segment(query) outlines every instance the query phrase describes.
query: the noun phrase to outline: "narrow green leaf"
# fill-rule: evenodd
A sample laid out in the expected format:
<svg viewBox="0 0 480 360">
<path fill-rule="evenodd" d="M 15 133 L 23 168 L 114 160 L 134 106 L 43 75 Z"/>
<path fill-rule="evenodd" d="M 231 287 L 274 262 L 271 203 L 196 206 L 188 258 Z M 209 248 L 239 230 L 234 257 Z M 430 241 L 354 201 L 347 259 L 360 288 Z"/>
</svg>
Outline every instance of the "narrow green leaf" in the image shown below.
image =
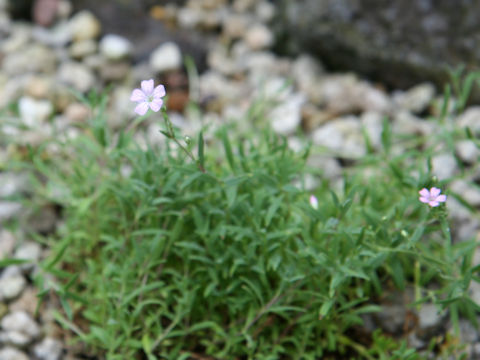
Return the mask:
<svg viewBox="0 0 480 360">
<path fill-rule="evenodd" d="M 224 148 L 228 163 L 231 169 L 235 174 L 236 171 L 236 164 L 234 158 L 233 152 L 231 146 L 230 141 L 228 137 L 227 132 L 224 128 L 221 133 L 221 137 Z"/>
<path fill-rule="evenodd" d="M 201 167 L 202 168 L 204 168 L 205 161 L 204 156 L 204 143 L 203 132 L 201 131 L 199 132 L 198 141 L 198 160 Z"/>
</svg>

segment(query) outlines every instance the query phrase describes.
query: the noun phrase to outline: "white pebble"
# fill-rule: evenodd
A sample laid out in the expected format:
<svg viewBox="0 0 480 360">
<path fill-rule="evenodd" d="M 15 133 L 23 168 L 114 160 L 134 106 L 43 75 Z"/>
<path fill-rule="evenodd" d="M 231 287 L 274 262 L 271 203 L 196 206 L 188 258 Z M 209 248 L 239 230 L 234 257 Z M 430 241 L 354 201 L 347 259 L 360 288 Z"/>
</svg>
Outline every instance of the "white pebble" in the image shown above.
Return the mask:
<svg viewBox="0 0 480 360">
<path fill-rule="evenodd" d="M 119 60 L 127 57 L 131 54 L 132 48 L 130 41 L 125 38 L 118 35 L 113 34 L 109 34 L 104 36 L 100 42 L 100 51 L 107 59 L 112 60 Z"/>
<path fill-rule="evenodd" d="M 62 353 L 62 344 L 59 340 L 47 337 L 34 347 L 34 353 L 36 357 L 42 360 L 60 360 Z"/>
<path fill-rule="evenodd" d="M 150 64 L 154 71 L 159 72 L 159 73 L 180 68 L 182 64 L 182 55 L 180 49 L 176 43 L 170 42 L 166 42 L 153 51 L 150 57 Z"/>
<path fill-rule="evenodd" d="M 6 347 L 2 349 L 0 349 L 0 360 L 29 360 L 28 356 L 26 354 L 19 350 L 15 348 L 11 347 Z"/>
</svg>

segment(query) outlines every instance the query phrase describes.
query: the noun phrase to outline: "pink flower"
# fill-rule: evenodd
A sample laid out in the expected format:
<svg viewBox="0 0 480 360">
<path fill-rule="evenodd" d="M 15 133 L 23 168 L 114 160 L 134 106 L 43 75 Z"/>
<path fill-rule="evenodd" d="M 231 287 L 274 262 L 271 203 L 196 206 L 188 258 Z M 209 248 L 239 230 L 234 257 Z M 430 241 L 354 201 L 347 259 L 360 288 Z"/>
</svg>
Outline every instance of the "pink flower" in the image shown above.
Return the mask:
<svg viewBox="0 0 480 360">
<path fill-rule="evenodd" d="M 428 203 L 431 207 L 435 207 L 439 205 L 440 202 L 445 202 L 447 197 L 445 196 L 447 195 L 440 195 L 441 191 L 441 190 L 435 187 L 432 187 L 429 192 L 429 190 L 425 188 L 419 191 L 420 196 L 419 200 L 423 203 Z"/>
<path fill-rule="evenodd" d="M 167 94 L 163 85 L 159 85 L 154 88 L 154 79 L 146 80 L 141 82 L 141 89 L 134 89 L 131 95 L 130 100 L 138 103 L 134 111 L 141 116 L 146 114 L 149 108 L 155 112 L 158 112 L 161 108 L 163 104 L 163 100 L 161 98 Z"/>
<path fill-rule="evenodd" d="M 316 210 L 318 209 L 318 202 L 317 198 L 313 195 L 311 195 L 309 201 L 311 206 Z"/>
</svg>

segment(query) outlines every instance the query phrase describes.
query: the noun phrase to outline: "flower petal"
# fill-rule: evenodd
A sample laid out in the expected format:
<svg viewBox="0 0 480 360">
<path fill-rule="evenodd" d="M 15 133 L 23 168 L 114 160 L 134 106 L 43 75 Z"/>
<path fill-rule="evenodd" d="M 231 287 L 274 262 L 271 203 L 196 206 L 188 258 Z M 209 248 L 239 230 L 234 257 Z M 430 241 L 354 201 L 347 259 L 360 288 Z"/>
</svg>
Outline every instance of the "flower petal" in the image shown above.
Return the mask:
<svg viewBox="0 0 480 360">
<path fill-rule="evenodd" d="M 423 189 L 419 191 L 419 194 L 423 197 L 428 198 L 430 196 L 430 192 L 425 188 L 423 188 Z"/>
<path fill-rule="evenodd" d="M 316 210 L 318 209 L 318 199 L 313 195 L 311 195 L 309 201 L 311 206 Z"/>
<path fill-rule="evenodd" d="M 441 202 L 445 202 L 447 197 L 447 196 L 442 194 L 442 195 L 437 196 L 436 201 Z"/>
<path fill-rule="evenodd" d="M 429 203 L 430 201 L 431 200 L 427 197 L 420 197 L 419 200 L 423 203 Z"/>
<path fill-rule="evenodd" d="M 431 197 L 435 198 L 436 197 L 441 193 L 441 190 L 439 188 L 433 187 L 432 187 L 430 191 L 430 193 Z"/>
<path fill-rule="evenodd" d="M 145 80 L 141 82 L 141 86 L 142 90 L 146 96 L 148 96 L 152 95 L 154 88 L 154 80 L 152 79 L 148 80 Z"/>
<path fill-rule="evenodd" d="M 143 102 L 141 103 L 140 103 L 136 106 L 134 111 L 138 114 L 142 116 L 145 115 L 148 110 L 149 106 L 149 103 L 147 102 Z"/>
<path fill-rule="evenodd" d="M 430 201 L 429 204 L 431 207 L 437 207 L 439 204 L 439 202 L 435 201 Z"/>
<path fill-rule="evenodd" d="M 143 91 L 142 91 L 139 89 L 134 89 L 132 93 L 130 99 L 132 101 L 137 102 L 141 102 L 145 101 L 147 97 L 146 96 Z"/>
<path fill-rule="evenodd" d="M 164 85 L 159 85 L 154 89 L 153 94 L 154 98 L 160 98 L 166 95 L 166 93 Z"/>
<path fill-rule="evenodd" d="M 150 107 L 154 112 L 158 112 L 161 108 L 163 104 L 163 101 L 160 99 L 155 99 L 151 102 L 150 103 Z"/>
</svg>

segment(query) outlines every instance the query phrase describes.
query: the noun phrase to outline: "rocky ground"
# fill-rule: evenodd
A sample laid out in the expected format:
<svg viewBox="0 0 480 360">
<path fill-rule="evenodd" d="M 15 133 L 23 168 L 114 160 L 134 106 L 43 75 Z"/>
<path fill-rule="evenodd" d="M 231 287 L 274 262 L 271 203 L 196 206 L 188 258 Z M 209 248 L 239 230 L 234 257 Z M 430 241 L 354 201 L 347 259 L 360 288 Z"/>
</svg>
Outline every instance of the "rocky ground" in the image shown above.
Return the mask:
<svg viewBox="0 0 480 360">
<path fill-rule="evenodd" d="M 383 118 L 388 115 L 395 134 L 415 134 L 428 136 L 436 125 L 426 118 L 438 114 L 441 98 L 432 84 L 422 83 L 406 91 L 389 91 L 352 73 L 327 73 L 319 61 L 306 54 L 293 58 L 280 57 L 271 51 L 275 37 L 268 26 L 276 14 L 276 7 L 267 0 L 236 0 L 230 3 L 220 0 L 197 0 L 178 5 L 153 6 L 149 17 L 174 29 L 201 34 L 205 42 L 207 68 L 189 82 L 182 65 L 186 53 L 176 41 L 162 41 L 144 58 L 134 56 L 136 46 L 126 37 L 102 31 L 102 23 L 88 10 L 73 12 L 72 4 L 66 0 L 58 0 L 53 12 L 46 14 L 48 28 L 29 22 L 13 21 L 7 8 L 8 1 L 0 0 L 0 108 L 11 108 L 18 103 L 18 118 L 5 111 L 0 118 L 0 163 L 4 169 L 16 151 L 26 144 L 39 144 L 51 137 L 75 137 L 80 131 L 78 125 L 86 121 L 91 111 L 73 96 L 70 87 L 81 93 L 113 84 L 108 105 L 108 120 L 112 128 L 125 127 L 134 117 L 130 94 L 141 80 L 153 78 L 165 83 L 169 97 L 167 106 L 173 121 L 186 134 L 195 134 L 202 124 L 216 125 L 226 121 L 242 121 L 242 126 L 252 126 L 251 106 L 260 99 L 269 102 L 273 130 L 287 137 L 293 149 L 301 146 L 299 132 L 334 155 L 311 157 L 310 164 L 326 169 L 333 185 L 341 176 L 343 160 L 356 158 L 366 153 L 362 126 L 366 129 L 374 148 L 380 147 Z M 31 238 L 31 231 L 47 234 L 53 231 L 60 221 L 54 207 L 46 207 L 37 215 L 30 217 L 25 229 L 0 231 L 0 264 L 7 258 L 32 260 L 33 265 L 11 263 L 0 271 L 0 360 L 40 359 L 45 360 L 76 359 L 54 316 L 57 305 L 53 299 L 44 303 L 36 313 L 38 292 L 33 280 L 40 269 L 35 264 L 49 251 Z M 371 330 L 380 327 L 393 334 L 405 331 L 406 319 L 414 315 L 416 326 L 409 337 L 410 344 L 422 348 L 436 335 L 451 331 L 447 315 L 438 314 L 434 306 L 426 306 L 413 315 L 404 305 L 408 298 L 407 292 L 384 303 L 384 313 L 366 318 L 366 327 Z M 29 190 L 26 174 L 2 171 L 0 175 L 0 223 L 6 224 L 31 211 L 15 199 Z M 453 183 L 450 188 L 463 194 L 473 207 L 480 208 L 480 191 L 469 184 L 480 180 L 479 151 L 471 141 L 456 144 L 457 155 L 471 170 L 471 177 Z M 478 235 L 479 221 L 452 198 L 448 205 L 456 230 L 456 242 Z M 439 150 L 438 155 L 432 159 L 433 171 L 439 179 L 449 178 L 460 170 L 451 152 Z M 465 343 L 473 358 L 480 358 L 480 333 L 462 319 L 460 342 Z M 475 132 L 480 132 L 480 107 L 472 106 L 455 121 L 460 126 L 468 126 Z M 157 123 L 147 123 L 148 140 L 154 143 L 164 141 Z M 185 106 L 189 97 L 199 103 L 203 112 L 201 120 Z M 480 285 L 472 288 L 474 298 L 480 303 Z"/>
</svg>

